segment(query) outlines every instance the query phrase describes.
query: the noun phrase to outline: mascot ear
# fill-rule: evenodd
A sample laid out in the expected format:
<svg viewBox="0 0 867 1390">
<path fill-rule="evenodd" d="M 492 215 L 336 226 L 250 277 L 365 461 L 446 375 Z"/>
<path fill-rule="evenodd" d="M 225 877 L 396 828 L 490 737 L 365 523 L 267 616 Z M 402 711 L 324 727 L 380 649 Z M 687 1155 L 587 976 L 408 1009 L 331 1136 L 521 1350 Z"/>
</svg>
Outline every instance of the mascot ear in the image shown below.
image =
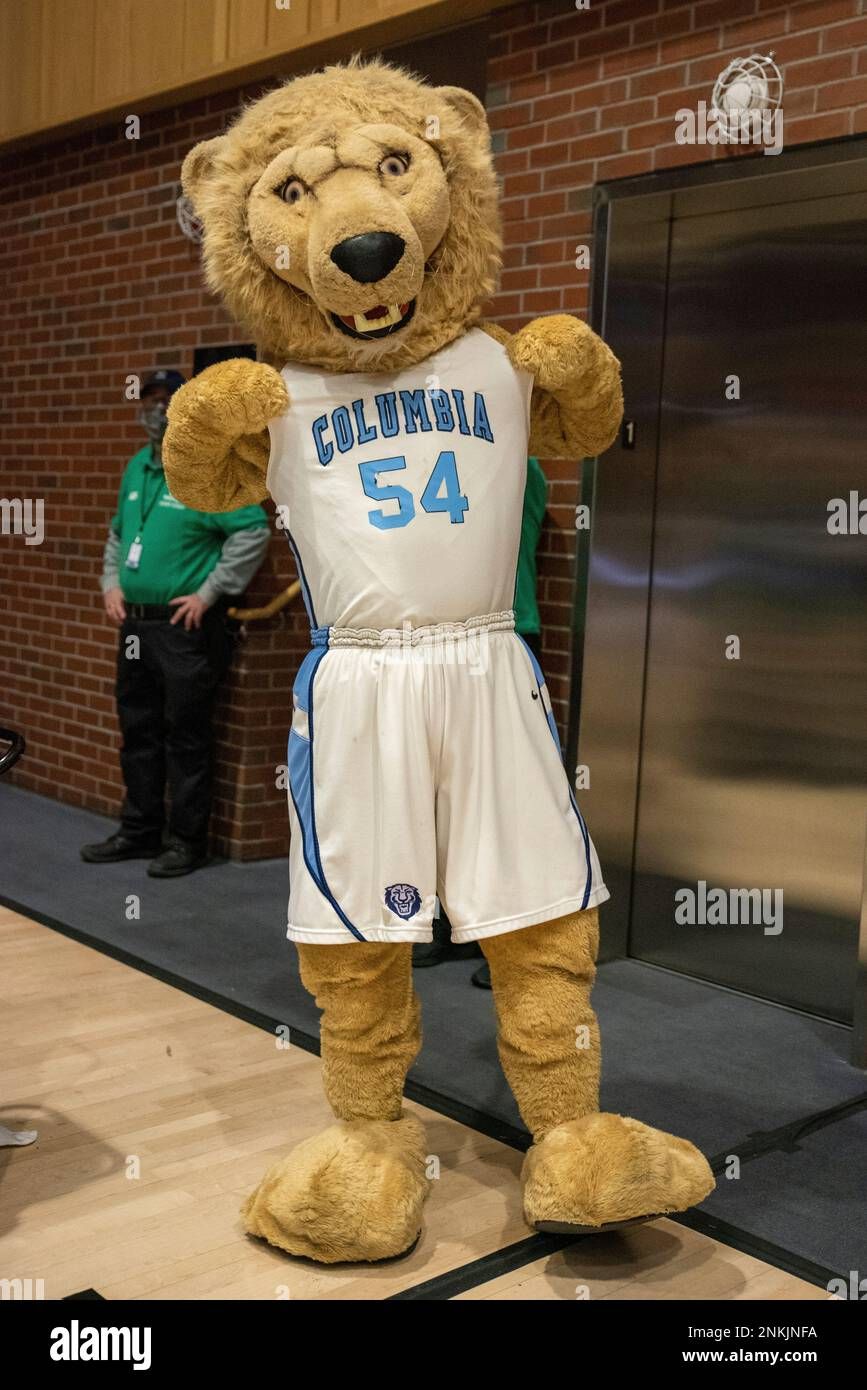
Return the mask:
<svg viewBox="0 0 867 1390">
<path fill-rule="evenodd" d="M 452 86 L 441 86 L 436 89 L 437 95 L 457 113 L 470 132 L 487 143 L 490 137 L 485 108 L 474 94 L 463 88 Z"/>
<path fill-rule="evenodd" d="M 216 157 L 223 144 L 223 137 L 219 136 L 199 143 L 192 148 L 184 159 L 181 172 L 181 181 L 184 192 L 196 206 L 196 192 L 206 183 L 213 171 Z"/>
</svg>

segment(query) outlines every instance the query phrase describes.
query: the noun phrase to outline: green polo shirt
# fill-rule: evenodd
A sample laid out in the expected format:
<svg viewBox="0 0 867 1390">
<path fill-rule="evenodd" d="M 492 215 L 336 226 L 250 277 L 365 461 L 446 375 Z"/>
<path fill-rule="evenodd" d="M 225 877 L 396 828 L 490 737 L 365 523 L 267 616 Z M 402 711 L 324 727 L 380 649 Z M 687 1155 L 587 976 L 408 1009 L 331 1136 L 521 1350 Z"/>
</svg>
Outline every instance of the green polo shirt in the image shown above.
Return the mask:
<svg viewBox="0 0 867 1390">
<path fill-rule="evenodd" d="M 542 529 L 547 500 L 547 483 L 537 458 L 529 457 L 523 507 L 522 526 L 517 570 L 514 606 L 516 631 L 520 634 L 538 634 L 542 630 L 537 600 L 537 577 L 536 554 Z"/>
<path fill-rule="evenodd" d="M 197 592 L 219 560 L 226 537 L 237 530 L 268 525 L 267 516 L 261 506 L 255 505 L 224 513 L 204 513 L 189 509 L 170 495 L 161 463 L 153 461 L 151 446 L 147 445 L 129 460 L 120 485 L 117 510 L 110 524 L 120 541 L 119 580 L 125 599 L 134 603 L 166 604 L 175 597 Z M 126 562 L 130 547 L 138 535 L 143 544 L 137 569 L 128 568 Z"/>
</svg>

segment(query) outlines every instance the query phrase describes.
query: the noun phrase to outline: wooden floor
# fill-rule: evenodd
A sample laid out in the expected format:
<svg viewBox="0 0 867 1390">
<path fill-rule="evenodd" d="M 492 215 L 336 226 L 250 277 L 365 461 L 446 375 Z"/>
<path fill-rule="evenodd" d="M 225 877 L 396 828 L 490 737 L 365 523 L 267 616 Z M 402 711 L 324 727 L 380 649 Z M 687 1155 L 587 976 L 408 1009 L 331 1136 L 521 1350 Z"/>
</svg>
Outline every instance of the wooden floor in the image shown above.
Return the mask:
<svg viewBox="0 0 867 1390">
<path fill-rule="evenodd" d="M 320 1088 L 318 1059 L 294 1047 L 280 1048 L 268 1033 L 12 912 L 0 907 L 0 1122 L 14 1129 L 38 1129 L 39 1141 L 29 1147 L 0 1148 L 0 1278 L 42 1279 L 49 1300 L 92 1287 L 107 1299 L 383 1299 L 490 1255 L 531 1235 L 522 1218 L 518 1185 L 521 1154 L 434 1112 L 410 1105 L 426 1124 L 429 1153 L 439 1158 L 441 1177 L 432 1183 L 423 1238 L 410 1257 L 383 1266 L 331 1268 L 298 1262 L 242 1234 L 238 1205 L 271 1162 L 331 1119 Z M 672 1222 L 660 1221 L 626 1234 L 591 1239 L 455 1294 L 460 1299 L 827 1299 L 828 1293 Z"/>
</svg>

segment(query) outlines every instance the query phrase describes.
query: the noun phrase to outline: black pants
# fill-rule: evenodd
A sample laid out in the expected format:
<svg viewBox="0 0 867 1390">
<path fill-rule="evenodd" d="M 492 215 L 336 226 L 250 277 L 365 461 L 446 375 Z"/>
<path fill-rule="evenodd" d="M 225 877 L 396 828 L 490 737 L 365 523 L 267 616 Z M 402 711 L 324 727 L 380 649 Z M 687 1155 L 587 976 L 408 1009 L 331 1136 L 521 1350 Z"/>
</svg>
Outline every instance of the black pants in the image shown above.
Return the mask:
<svg viewBox="0 0 867 1390">
<path fill-rule="evenodd" d="M 181 622 L 173 626 L 167 619 L 141 620 L 127 618 L 122 627 L 118 653 L 116 695 L 122 738 L 121 765 L 126 791 L 122 812 L 122 829 L 129 837 L 159 841 L 166 821 L 164 799 L 167 780 L 171 798 L 168 832 L 201 853 L 206 851 L 213 782 L 213 747 L 212 720 L 218 686 L 231 660 L 233 640 L 221 608 L 206 611 L 201 628 L 187 631 Z M 135 645 L 129 639 L 138 638 L 138 655 L 134 655 Z"/>
</svg>

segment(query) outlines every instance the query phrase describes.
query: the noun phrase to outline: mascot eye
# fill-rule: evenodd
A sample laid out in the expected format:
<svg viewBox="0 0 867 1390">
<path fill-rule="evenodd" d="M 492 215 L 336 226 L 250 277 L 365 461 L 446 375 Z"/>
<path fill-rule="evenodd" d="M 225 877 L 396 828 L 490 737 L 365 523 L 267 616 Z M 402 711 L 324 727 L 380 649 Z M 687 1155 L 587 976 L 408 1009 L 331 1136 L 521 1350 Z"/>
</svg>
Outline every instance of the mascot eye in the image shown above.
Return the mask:
<svg viewBox="0 0 867 1390">
<path fill-rule="evenodd" d="M 278 194 L 284 202 L 290 205 L 296 203 L 305 196 L 307 189 L 303 182 L 297 178 L 290 178 L 277 190 Z"/>
<path fill-rule="evenodd" d="M 409 155 L 403 154 L 391 153 L 384 158 L 379 165 L 379 171 L 390 176 L 398 176 L 406 172 L 409 166 L 410 160 Z"/>
</svg>

